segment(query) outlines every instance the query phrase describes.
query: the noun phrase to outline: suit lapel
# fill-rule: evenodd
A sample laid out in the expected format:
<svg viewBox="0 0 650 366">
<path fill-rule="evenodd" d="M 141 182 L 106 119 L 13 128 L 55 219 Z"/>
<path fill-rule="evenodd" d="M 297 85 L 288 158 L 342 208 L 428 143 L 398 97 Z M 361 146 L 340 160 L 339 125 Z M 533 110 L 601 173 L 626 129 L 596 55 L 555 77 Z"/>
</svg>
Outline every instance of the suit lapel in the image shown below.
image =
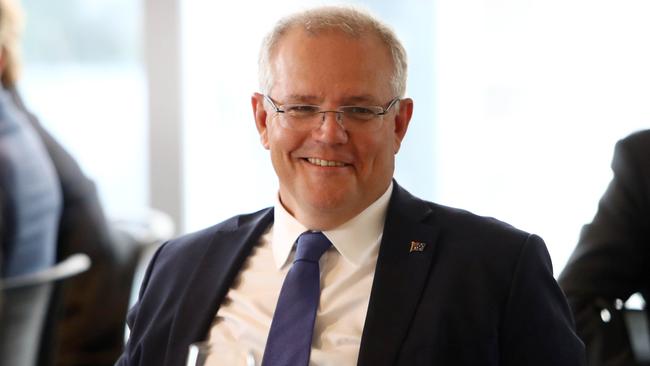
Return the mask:
<svg viewBox="0 0 650 366">
<path fill-rule="evenodd" d="M 180 302 L 170 334 L 168 339 L 181 340 L 177 343 L 185 347 L 194 342 L 204 340 L 212 324 L 216 313 L 226 294 L 239 271 L 266 228 L 271 224 L 273 217 L 273 209 L 267 209 L 246 223 L 221 230 L 215 234 L 211 242 L 206 246 L 204 254 L 190 278 L 186 281 L 188 285 L 183 293 L 179 294 Z"/>
<path fill-rule="evenodd" d="M 435 244 L 438 231 L 436 227 L 421 223 L 431 213 L 431 209 L 426 205 L 395 184 L 395 189 L 389 206 L 372 288 L 368 310 L 362 335 L 358 365 L 392 365 L 396 362 L 399 350 L 406 336 L 428 276 L 435 250 Z"/>
</svg>

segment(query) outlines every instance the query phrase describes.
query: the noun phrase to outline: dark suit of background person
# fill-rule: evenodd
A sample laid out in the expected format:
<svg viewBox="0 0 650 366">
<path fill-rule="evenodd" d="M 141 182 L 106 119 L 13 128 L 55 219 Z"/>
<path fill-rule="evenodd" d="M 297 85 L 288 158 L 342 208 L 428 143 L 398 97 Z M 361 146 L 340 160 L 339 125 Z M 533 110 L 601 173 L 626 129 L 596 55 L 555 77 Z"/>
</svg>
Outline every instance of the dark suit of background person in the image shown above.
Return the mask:
<svg viewBox="0 0 650 366">
<path fill-rule="evenodd" d="M 278 212 L 268 208 L 252 214 L 237 216 L 210 228 L 167 242 L 156 252 L 145 275 L 138 301 L 127 316 L 131 334 L 118 366 L 184 365 L 189 344 L 205 340 L 212 327 L 218 311 L 246 295 L 227 297 L 240 274 L 278 275 L 278 266 L 260 274 L 260 266 L 243 264 L 258 254 L 262 236 L 274 223 L 275 215 L 284 212 L 306 229 L 327 232 L 349 224 L 393 188 L 387 203 L 380 243 L 368 294 L 369 304 L 360 328 L 348 333 L 359 353 L 349 353 L 357 364 L 367 366 L 398 365 L 574 366 L 583 364 L 584 347 L 575 333 L 569 308 L 553 276 L 550 259 L 542 240 L 496 220 L 417 199 L 392 180 L 394 163 L 413 111 L 413 100 L 404 96 L 406 70 L 402 47 L 392 34 L 381 28 L 385 37 L 382 41 L 370 20 L 357 25 L 354 21 L 368 16 L 349 10 L 327 7 L 298 13 L 292 27 L 276 29 L 276 47 L 264 52 L 271 67 L 262 66 L 261 88 L 271 95 L 254 94 L 251 103 L 261 143 L 268 150 L 279 181 Z M 272 104 L 274 97 L 284 109 L 297 102 L 300 114 L 311 109 L 303 104 L 316 104 L 332 114 L 283 115 Z M 384 114 L 364 121 L 356 113 L 384 103 Z M 334 113 L 342 103 L 356 103 L 357 107 L 344 114 Z M 240 300 L 248 315 L 257 311 L 253 300 Z M 337 248 L 330 248 L 329 257 L 342 258 Z M 321 337 L 310 346 L 323 350 Z M 404 83 L 393 83 L 402 74 Z M 327 352 L 336 352 L 337 343 Z M 369 245 L 360 239 L 358 246 Z"/>
<path fill-rule="evenodd" d="M 35 272 L 54 265 L 56 255 L 56 238 L 61 209 L 61 193 L 53 165 L 41 141 L 27 120 L 26 115 L 17 109 L 9 96 L 4 90 L 0 90 L 0 240 L 2 255 L 2 277 L 10 277 Z"/>
<path fill-rule="evenodd" d="M 578 244 L 559 279 L 560 284 L 567 296 L 575 316 L 578 333 L 586 343 L 588 357 L 591 365 L 635 365 L 625 329 L 620 317 L 613 309 L 615 299 L 625 300 L 632 294 L 638 292 L 645 293 L 646 300 L 650 286 L 650 129 L 630 135 L 617 143 L 612 164 L 614 176 L 599 203 L 598 210 L 592 222 L 583 228 Z M 608 324 L 601 320 L 600 313 L 603 308 L 609 308 L 614 317 Z"/>
</svg>

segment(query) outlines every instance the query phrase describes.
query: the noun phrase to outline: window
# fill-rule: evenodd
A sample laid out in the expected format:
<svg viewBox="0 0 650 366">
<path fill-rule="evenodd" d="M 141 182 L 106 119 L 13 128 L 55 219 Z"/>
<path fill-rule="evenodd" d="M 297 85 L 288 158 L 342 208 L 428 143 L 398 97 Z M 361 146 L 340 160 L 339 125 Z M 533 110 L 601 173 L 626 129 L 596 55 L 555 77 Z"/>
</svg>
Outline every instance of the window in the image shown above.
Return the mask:
<svg viewBox="0 0 650 366">
<path fill-rule="evenodd" d="M 530 1 L 508 0 L 415 1 L 347 1 L 368 8 L 393 26 L 409 52 L 410 77 L 407 94 L 415 100 L 414 117 L 397 163 L 396 179 L 417 196 L 498 218 L 545 238 L 558 275 L 575 245 L 581 226 L 590 220 L 611 176 L 609 168 L 615 141 L 634 131 L 649 126 L 650 114 L 650 39 L 650 3 L 644 0 L 622 2 L 573 0 Z M 23 0 L 29 16 L 25 44 L 25 76 L 21 85 L 27 101 L 49 129 L 67 146 L 97 183 L 110 213 L 120 215 L 149 206 L 147 184 L 147 91 L 141 58 L 139 4 L 126 0 L 62 1 Z M 158 69 L 151 78 L 180 80 L 179 95 L 180 132 L 170 128 L 161 139 L 176 138 L 182 147 L 177 186 L 155 178 L 151 187 L 165 185 L 181 208 L 171 214 L 185 222 L 178 231 L 187 232 L 211 225 L 232 215 L 272 205 L 278 185 L 266 151 L 260 146 L 249 101 L 257 87 L 257 53 L 263 35 L 282 14 L 318 3 L 314 1 L 239 2 L 221 3 L 176 0 L 152 11 L 154 1 L 144 3 L 148 14 L 163 30 L 170 13 L 178 18 L 180 37 L 180 70 Z M 149 103 L 156 108 L 174 103 L 175 93 Z M 166 157 L 152 156 L 151 161 L 161 162 L 156 169 L 165 169 Z M 151 130 L 159 130 L 158 121 L 152 121 Z M 161 61 L 153 57 L 148 66 Z"/>
<path fill-rule="evenodd" d="M 555 274 L 559 274 L 575 245 L 582 225 L 592 220 L 599 199 L 611 178 L 610 164 L 615 142 L 633 131 L 650 127 L 650 50 L 647 46 L 650 41 L 650 4 L 646 1 L 580 1 L 465 0 L 461 1 L 437 1 L 435 13 L 436 107 L 435 156 L 436 197 L 438 201 L 504 220 L 524 230 L 537 233 L 545 239 L 554 263 Z"/>
<path fill-rule="evenodd" d="M 421 197 L 498 218 L 545 238 L 554 263 L 555 273 L 559 274 L 575 245 L 581 226 L 590 221 L 611 176 L 609 168 L 615 141 L 650 124 L 650 51 L 648 47 L 650 7 L 648 1 L 590 2 L 581 0 L 534 2 L 517 0 L 424 2 L 356 1 L 347 3 L 365 6 L 392 24 L 409 52 L 410 76 L 407 94 L 415 99 L 414 118 L 397 161 L 397 181 Z M 272 203 L 277 184 L 265 150 L 260 147 L 249 104 L 250 94 L 256 90 L 256 61 L 259 44 L 264 33 L 280 15 L 311 4 L 296 1 L 258 2 L 252 12 L 249 3 L 230 3 L 226 11 L 218 4 L 184 1 L 184 93 L 186 205 L 187 231 L 207 226 L 239 212 L 255 210 Z"/>
<path fill-rule="evenodd" d="M 128 0 L 62 0 L 58 1 L 38 0 L 22 0 L 26 18 L 26 26 L 23 38 L 23 76 L 19 86 L 28 107 L 40 118 L 41 122 L 78 161 L 87 175 L 96 182 L 102 200 L 109 216 L 121 219 L 140 216 L 147 205 L 147 153 L 146 136 L 147 100 L 146 86 L 141 60 L 140 28 L 141 18 L 139 2 Z"/>
</svg>

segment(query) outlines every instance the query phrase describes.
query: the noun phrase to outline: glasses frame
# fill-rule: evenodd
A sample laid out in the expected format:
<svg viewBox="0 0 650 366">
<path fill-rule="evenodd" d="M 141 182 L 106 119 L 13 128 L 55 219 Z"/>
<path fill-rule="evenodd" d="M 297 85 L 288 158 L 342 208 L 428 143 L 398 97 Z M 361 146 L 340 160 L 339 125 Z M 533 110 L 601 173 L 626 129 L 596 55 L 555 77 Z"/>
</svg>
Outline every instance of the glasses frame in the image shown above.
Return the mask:
<svg viewBox="0 0 650 366">
<path fill-rule="evenodd" d="M 322 118 L 320 124 L 324 122 L 326 113 L 336 113 L 336 121 L 346 130 L 348 130 L 343 121 L 343 116 L 346 112 L 340 109 L 347 108 L 365 108 L 373 112 L 375 116 L 370 119 L 386 115 L 395 104 L 402 100 L 398 96 L 390 100 L 387 107 L 377 106 L 340 106 L 333 110 L 322 110 L 321 106 L 308 104 L 293 104 L 277 105 L 269 95 L 263 94 L 264 99 L 270 104 L 276 113 L 283 114 L 288 112 L 282 108 L 288 105 L 295 106 L 303 106 L 314 107 L 318 110 L 312 113 L 313 115 L 322 114 Z M 289 126 L 285 126 L 293 129 L 297 129 L 295 127 Z M 310 128 L 306 128 L 303 130 L 307 130 Z"/>
</svg>

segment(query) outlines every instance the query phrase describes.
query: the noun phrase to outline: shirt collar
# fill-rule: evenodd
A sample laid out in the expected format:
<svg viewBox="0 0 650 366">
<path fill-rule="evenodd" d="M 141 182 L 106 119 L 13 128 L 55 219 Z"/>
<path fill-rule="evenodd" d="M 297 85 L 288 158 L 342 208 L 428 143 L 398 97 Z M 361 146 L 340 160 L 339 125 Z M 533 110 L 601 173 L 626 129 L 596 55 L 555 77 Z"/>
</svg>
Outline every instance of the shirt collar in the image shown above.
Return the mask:
<svg viewBox="0 0 650 366">
<path fill-rule="evenodd" d="M 384 223 L 390 197 L 393 189 L 392 181 L 383 195 L 355 217 L 336 228 L 322 232 L 346 260 L 355 265 L 361 265 L 366 258 L 371 254 L 380 241 L 383 231 Z M 272 249 L 274 261 L 278 269 L 285 265 L 295 242 L 300 235 L 308 229 L 291 215 L 280 202 L 278 194 L 274 209 L 274 222 L 272 230 Z"/>
</svg>

